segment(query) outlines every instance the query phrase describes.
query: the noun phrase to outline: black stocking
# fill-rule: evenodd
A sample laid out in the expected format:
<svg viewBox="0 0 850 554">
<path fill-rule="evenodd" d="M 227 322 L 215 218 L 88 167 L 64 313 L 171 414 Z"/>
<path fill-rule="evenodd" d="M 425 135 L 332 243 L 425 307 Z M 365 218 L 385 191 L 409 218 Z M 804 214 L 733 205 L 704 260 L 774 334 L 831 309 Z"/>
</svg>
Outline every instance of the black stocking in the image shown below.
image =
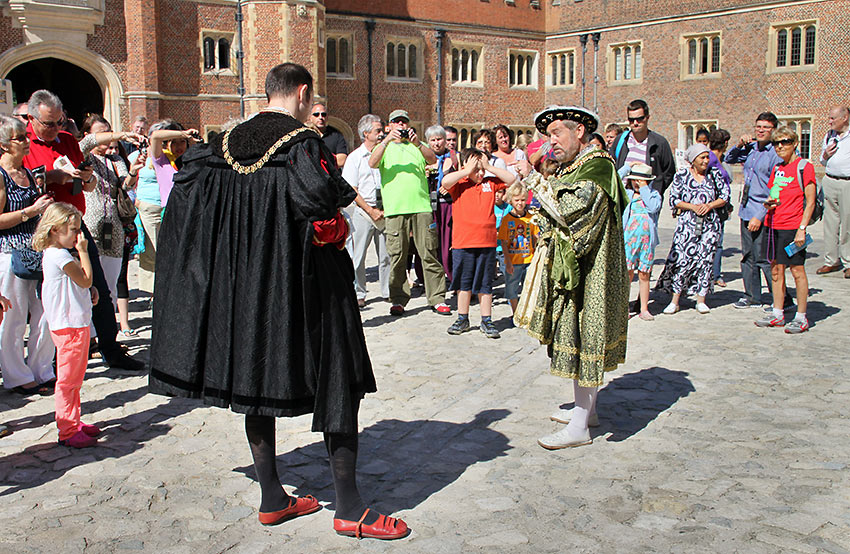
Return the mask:
<svg viewBox="0 0 850 554">
<path fill-rule="evenodd" d="M 291 499 L 281 485 L 276 466 L 275 439 L 275 418 L 270 416 L 260 416 L 246 415 L 245 422 L 246 435 L 250 446 L 254 464 L 255 472 L 261 488 L 261 499 L 260 512 L 272 512 L 288 508 Z"/>
<path fill-rule="evenodd" d="M 356 465 L 358 445 L 358 433 L 347 434 L 333 433 L 325 433 L 324 438 L 330 459 L 330 463 L 336 495 L 336 507 L 335 518 L 351 521 L 358 521 L 367 507 L 363 501 L 358 490 L 356 480 Z M 364 521 L 367 525 L 375 522 L 380 514 L 371 510 Z"/>
</svg>

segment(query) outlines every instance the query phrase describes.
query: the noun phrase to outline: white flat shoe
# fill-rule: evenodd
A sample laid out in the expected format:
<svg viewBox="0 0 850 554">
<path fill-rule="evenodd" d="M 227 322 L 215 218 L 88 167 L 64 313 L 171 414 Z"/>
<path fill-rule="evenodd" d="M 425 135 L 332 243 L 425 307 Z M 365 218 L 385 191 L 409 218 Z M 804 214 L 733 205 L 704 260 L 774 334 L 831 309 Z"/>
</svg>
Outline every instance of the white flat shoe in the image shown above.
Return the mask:
<svg viewBox="0 0 850 554">
<path fill-rule="evenodd" d="M 566 427 L 555 433 L 542 437 L 538 440 L 538 444 L 542 447 L 548 450 L 553 450 L 588 445 L 593 442 L 587 429 L 581 436 L 573 436 L 568 432 L 568 428 Z"/>
<path fill-rule="evenodd" d="M 550 416 L 550 420 L 565 424 L 568 424 L 572 418 L 573 408 L 569 409 L 560 409 L 552 414 Z M 588 417 L 588 427 L 598 427 L 599 425 L 598 414 L 594 413 Z"/>
<path fill-rule="evenodd" d="M 696 304 L 696 310 L 701 314 L 707 314 L 711 312 L 711 310 L 707 305 L 707 304 L 701 302 Z"/>
<path fill-rule="evenodd" d="M 676 314 L 679 310 L 679 306 L 677 304 L 671 303 L 662 311 L 663 314 L 670 315 Z"/>
</svg>

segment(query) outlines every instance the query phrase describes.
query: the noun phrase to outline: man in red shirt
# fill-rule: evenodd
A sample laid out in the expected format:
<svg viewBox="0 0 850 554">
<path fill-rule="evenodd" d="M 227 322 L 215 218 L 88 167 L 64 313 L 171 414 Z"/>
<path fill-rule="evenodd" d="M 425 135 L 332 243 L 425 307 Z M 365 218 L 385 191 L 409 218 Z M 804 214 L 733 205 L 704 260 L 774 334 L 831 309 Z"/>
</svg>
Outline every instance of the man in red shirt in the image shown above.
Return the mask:
<svg viewBox="0 0 850 554">
<path fill-rule="evenodd" d="M 462 169 L 444 176 L 442 186 L 450 192 L 453 200 L 453 218 L 452 237 L 453 271 L 452 289 L 458 291 L 458 320 L 447 329 L 448 334 L 457 335 L 470 329 L 468 314 L 472 294 L 478 294 L 481 311 L 480 331 L 490 338 L 499 338 L 499 332 L 492 323 L 492 285 L 496 260 L 497 231 L 494 208 L 495 192 L 513 183 L 516 178 L 510 171 L 492 166 L 487 155 L 478 149 L 470 148 L 462 152 Z M 486 172 L 492 173 L 495 177 L 485 177 Z"/>
<path fill-rule="evenodd" d="M 43 165 L 45 170 L 45 186 L 48 193 L 52 193 L 56 201 L 69 203 L 84 213 L 86 208 L 85 198 L 82 192 L 94 190 L 96 181 L 91 168 L 76 169 L 84 160 L 76 139 L 69 133 L 61 130 L 64 115 L 61 100 L 48 90 L 40 90 L 33 93 L 28 103 L 28 120 L 27 134 L 30 139 L 30 154 L 23 158 L 23 165 L 31 170 Z M 109 290 L 105 280 L 97 249 L 89 231 L 83 223 L 82 229 L 88 241 L 89 254 L 92 264 L 94 285 L 99 299 L 93 307 L 92 322 L 98 335 L 98 344 L 104 360 L 110 367 L 138 371 L 144 369 L 144 364 L 128 356 L 120 347 L 116 340 L 118 330 Z M 62 169 L 54 169 L 55 161 L 63 156 L 67 157 L 69 163 Z M 75 186 L 75 180 L 83 186 Z"/>
</svg>

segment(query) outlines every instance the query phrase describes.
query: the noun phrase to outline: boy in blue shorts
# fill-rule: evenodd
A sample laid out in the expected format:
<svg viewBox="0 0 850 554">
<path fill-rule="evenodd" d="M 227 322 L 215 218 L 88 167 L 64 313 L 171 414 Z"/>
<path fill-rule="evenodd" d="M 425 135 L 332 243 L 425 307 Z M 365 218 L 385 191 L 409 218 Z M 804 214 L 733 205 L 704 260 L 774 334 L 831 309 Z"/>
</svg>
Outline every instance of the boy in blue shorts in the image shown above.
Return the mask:
<svg viewBox="0 0 850 554">
<path fill-rule="evenodd" d="M 517 307 L 519 294 L 523 284 L 527 269 L 532 259 L 539 230 L 532 220 L 532 214 L 526 209 L 528 190 L 520 183 L 515 183 L 507 189 L 506 197 L 513 209 L 503 217 L 497 236 L 503 247 L 506 274 L 505 281 L 505 296 L 509 301 L 514 314 Z"/>
<path fill-rule="evenodd" d="M 514 183 L 516 178 L 510 171 L 492 166 L 486 153 L 470 147 L 461 153 L 462 169 L 444 176 L 442 186 L 450 192 L 453 202 L 452 250 L 453 270 L 452 290 L 458 291 L 458 319 L 446 330 L 449 334 L 458 335 L 470 329 L 469 308 L 472 294 L 478 294 L 481 313 L 480 331 L 490 338 L 499 338 L 499 332 L 492 323 L 492 284 L 494 277 L 497 237 L 494 207 L 496 191 Z M 493 177 L 485 177 L 486 172 L 493 173 Z"/>
</svg>

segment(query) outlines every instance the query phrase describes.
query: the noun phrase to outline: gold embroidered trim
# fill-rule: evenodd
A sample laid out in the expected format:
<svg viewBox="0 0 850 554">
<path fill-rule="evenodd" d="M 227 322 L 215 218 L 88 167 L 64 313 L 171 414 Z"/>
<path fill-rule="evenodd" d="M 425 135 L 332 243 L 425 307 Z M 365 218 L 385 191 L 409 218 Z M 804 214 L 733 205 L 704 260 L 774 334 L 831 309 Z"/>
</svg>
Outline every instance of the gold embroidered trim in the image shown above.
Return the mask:
<svg viewBox="0 0 850 554">
<path fill-rule="evenodd" d="M 613 158 L 608 153 L 601 150 L 597 150 L 585 156 L 579 160 L 566 167 L 563 166 L 556 171 L 556 176 L 561 177 L 576 170 L 589 161 L 596 158 L 606 158 L 616 164 Z"/>
<path fill-rule="evenodd" d="M 252 174 L 262 168 L 277 151 L 281 147 L 299 134 L 306 131 L 313 132 L 319 134 L 315 130 L 307 127 L 300 127 L 283 136 L 267 150 L 265 154 L 256 162 L 248 166 L 242 165 L 233 158 L 229 151 L 229 139 L 232 129 L 227 131 L 224 135 L 222 145 L 224 157 L 227 163 L 237 172 L 244 175 Z"/>
</svg>

